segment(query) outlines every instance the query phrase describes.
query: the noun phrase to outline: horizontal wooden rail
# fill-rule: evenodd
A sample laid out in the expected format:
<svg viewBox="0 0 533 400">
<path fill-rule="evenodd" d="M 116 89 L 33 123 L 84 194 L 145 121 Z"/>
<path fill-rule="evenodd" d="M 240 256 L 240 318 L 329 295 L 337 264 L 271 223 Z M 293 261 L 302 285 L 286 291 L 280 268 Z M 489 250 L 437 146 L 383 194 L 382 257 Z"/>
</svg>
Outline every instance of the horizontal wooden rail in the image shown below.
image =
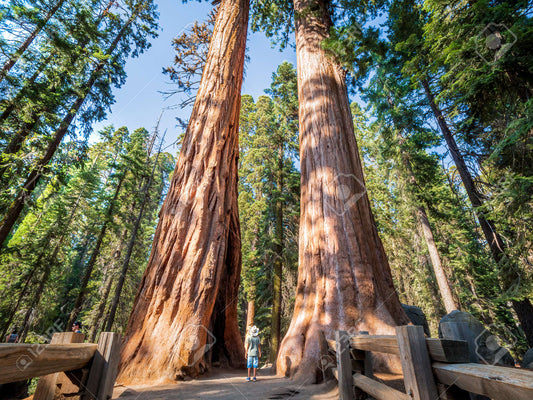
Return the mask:
<svg viewBox="0 0 533 400">
<path fill-rule="evenodd" d="M 408 395 L 384 384 L 360 374 L 353 374 L 353 382 L 354 386 L 358 387 L 366 393 L 372 396 L 377 399 L 384 400 L 409 400 L 410 398 Z"/>
<path fill-rule="evenodd" d="M 87 365 L 93 357 L 97 349 L 97 344 L 76 343 L 72 344 L 5 344 L 0 344 L 0 384 L 23 380 L 46 375 L 57 372 L 69 371 L 81 368 Z"/>
<path fill-rule="evenodd" d="M 434 373 L 439 381 L 447 385 L 455 385 L 467 391 L 487 396 L 496 400 L 529 400 L 533 399 L 533 371 L 528 371 L 515 368 L 510 368 L 472 363 L 458 364 L 454 364 L 432 363 Z"/>
<path fill-rule="evenodd" d="M 468 341 L 431 338 L 425 338 L 426 343 L 430 358 L 434 361 L 446 363 L 464 363 L 469 362 Z"/>
<path fill-rule="evenodd" d="M 353 385 L 361 390 L 377 399 L 382 400 L 410 400 L 408 395 L 389 386 L 361 374 L 357 373 L 353 375 Z M 338 373 L 338 368 L 332 368 L 331 370 L 333 374 L 337 380 L 337 382 L 339 378 Z"/>
<path fill-rule="evenodd" d="M 425 338 L 421 327 L 409 326 L 396 327 L 397 335 L 361 335 L 350 336 L 344 331 L 336 331 L 336 340 L 327 340 L 327 349 L 336 351 L 337 367 L 332 370 L 339 383 L 339 398 L 344 399 L 353 399 L 353 389 L 358 400 L 364 397 L 366 393 L 380 400 L 433 400 L 438 398 L 436 383 L 441 383 L 444 387 L 453 386 L 470 393 L 489 397 L 495 400 L 533 400 L 533 371 L 516 368 L 469 363 L 469 349 L 466 341 Z M 393 354 L 400 356 L 407 395 L 373 379 L 358 360 L 365 359 L 370 355 L 364 352 L 379 352 Z M 353 380 L 348 386 L 346 377 L 354 373 Z"/>
<path fill-rule="evenodd" d="M 469 358 L 468 345 L 466 341 L 442 339 L 430 338 L 426 338 L 426 343 L 430 357 L 433 361 L 449 363 L 465 363 L 469 362 Z M 350 337 L 350 344 L 353 349 L 365 351 L 371 351 L 399 355 L 400 353 L 396 335 L 356 335 Z M 335 350 L 336 345 L 334 340 L 327 340 L 330 349 Z"/>
<path fill-rule="evenodd" d="M 350 338 L 350 343 L 352 347 L 358 350 L 371 351 L 392 354 L 399 355 L 399 348 L 396 336 L 394 335 L 356 335 L 351 337 Z"/>
</svg>

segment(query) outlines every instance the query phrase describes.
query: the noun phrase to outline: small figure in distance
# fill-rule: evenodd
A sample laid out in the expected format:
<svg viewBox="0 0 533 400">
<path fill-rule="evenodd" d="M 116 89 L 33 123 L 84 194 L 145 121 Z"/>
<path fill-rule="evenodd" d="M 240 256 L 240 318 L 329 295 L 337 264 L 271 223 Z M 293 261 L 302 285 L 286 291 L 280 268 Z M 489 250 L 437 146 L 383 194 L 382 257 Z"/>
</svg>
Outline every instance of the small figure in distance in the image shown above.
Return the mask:
<svg viewBox="0 0 533 400">
<path fill-rule="evenodd" d="M 81 333 L 81 329 L 82 325 L 80 321 L 75 321 L 72 327 L 72 331 L 75 333 Z"/>
<path fill-rule="evenodd" d="M 258 366 L 259 361 L 259 357 L 261 357 L 261 350 L 259 334 L 259 330 L 256 326 L 252 326 L 249 331 L 250 335 L 246 336 L 245 347 L 245 351 L 247 358 L 248 378 L 245 380 L 250 381 L 251 379 L 251 371 L 253 367 L 253 381 L 256 381 L 256 373 Z"/>
<path fill-rule="evenodd" d="M 18 343 L 19 338 L 18 333 L 18 329 L 15 327 L 14 327 L 11 334 L 8 334 L 6 337 L 6 343 Z"/>
</svg>

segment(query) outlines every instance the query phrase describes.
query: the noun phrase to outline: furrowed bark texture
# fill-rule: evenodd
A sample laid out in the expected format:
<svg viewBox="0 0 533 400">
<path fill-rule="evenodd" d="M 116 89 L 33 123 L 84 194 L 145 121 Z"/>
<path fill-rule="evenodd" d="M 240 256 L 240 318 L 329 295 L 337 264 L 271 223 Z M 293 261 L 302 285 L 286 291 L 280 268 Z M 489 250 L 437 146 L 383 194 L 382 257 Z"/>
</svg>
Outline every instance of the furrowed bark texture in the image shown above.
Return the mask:
<svg viewBox="0 0 533 400">
<path fill-rule="evenodd" d="M 148 265 L 135 300 L 126 335 L 118 381 L 124 383 L 130 382 L 175 380 L 184 375 L 194 376 L 204 372 L 211 362 L 220 361 L 237 367 L 244 362 L 243 346 L 237 323 L 237 301 L 241 264 L 241 248 L 237 201 L 238 122 L 249 7 L 249 0 L 223 0 L 220 4 L 201 83 L 167 197 L 162 208 Z"/>
<path fill-rule="evenodd" d="M 278 373 L 310 381 L 316 380 L 320 354 L 320 331 L 325 331 L 326 337 L 333 338 L 335 330 L 345 330 L 349 332 L 367 331 L 371 334 L 394 334 L 395 326 L 409 323 L 394 288 L 390 268 L 379 237 L 364 186 L 364 180 L 356 143 L 345 82 L 345 75 L 341 67 L 322 50 L 321 41 L 327 37 L 331 24 L 326 1 L 295 0 L 299 111 L 301 176 L 301 209 L 299 247 L 299 269 L 295 309 L 289 330 L 282 342 L 277 361 Z"/>
<path fill-rule="evenodd" d="M 255 309 L 255 300 L 249 300 L 247 304 L 247 313 L 246 328 L 246 332 L 247 334 L 249 328 L 254 325 Z"/>
</svg>

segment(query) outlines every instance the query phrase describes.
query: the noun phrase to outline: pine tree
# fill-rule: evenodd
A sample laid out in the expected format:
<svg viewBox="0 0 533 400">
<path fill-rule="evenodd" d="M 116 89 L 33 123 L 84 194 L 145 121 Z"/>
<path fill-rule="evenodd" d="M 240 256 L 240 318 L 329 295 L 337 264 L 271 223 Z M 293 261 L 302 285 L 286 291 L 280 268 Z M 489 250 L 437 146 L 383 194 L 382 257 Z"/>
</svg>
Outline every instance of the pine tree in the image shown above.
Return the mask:
<svg viewBox="0 0 533 400">
<path fill-rule="evenodd" d="M 149 46 L 147 36 L 154 35 L 155 15 L 154 5 L 148 0 L 140 0 L 127 5 L 131 8 L 129 13 L 123 21 L 121 18 L 111 19 L 113 28 L 110 42 L 105 44 L 103 48 L 95 54 L 96 64 L 83 81 L 67 107 L 68 112 L 61 116 L 57 127 L 53 128 L 51 135 L 46 141 L 44 152 L 30 170 L 11 203 L 5 212 L 0 225 L 0 242 L 4 243 L 23 210 L 25 201 L 37 186 L 41 178 L 49 169 L 49 165 L 59 145 L 68 131 L 77 113 L 83 110 L 81 119 L 87 123 L 94 118 L 103 117 L 102 107 L 106 107 L 106 99 L 110 97 L 103 95 L 98 98 L 98 106 L 94 109 L 81 110 L 87 98 L 109 90 L 109 83 L 114 83 L 120 85 L 120 80 L 124 73 L 122 69 L 124 57 L 130 54 L 137 55 Z M 98 85 L 103 80 L 108 83 Z M 111 78 L 104 75 L 111 74 Z"/>
<path fill-rule="evenodd" d="M 297 159 L 297 108 L 296 73 L 292 65 L 286 62 L 281 64 L 273 75 L 271 88 L 265 91 L 272 97 L 260 96 L 255 104 L 250 96 L 243 96 L 241 111 L 240 130 L 239 205 L 243 245 L 243 283 L 247 301 L 256 316 L 255 324 L 261 328 L 262 335 L 269 344 L 267 348 L 271 362 L 276 359 L 282 332 L 282 315 L 286 313 L 287 305 L 282 303 L 283 277 L 295 272 L 295 262 L 294 251 L 297 246 L 297 222 L 294 216 L 298 214 L 299 192 L 299 174 L 294 164 Z M 249 323 L 253 322 L 253 315 Z"/>
</svg>

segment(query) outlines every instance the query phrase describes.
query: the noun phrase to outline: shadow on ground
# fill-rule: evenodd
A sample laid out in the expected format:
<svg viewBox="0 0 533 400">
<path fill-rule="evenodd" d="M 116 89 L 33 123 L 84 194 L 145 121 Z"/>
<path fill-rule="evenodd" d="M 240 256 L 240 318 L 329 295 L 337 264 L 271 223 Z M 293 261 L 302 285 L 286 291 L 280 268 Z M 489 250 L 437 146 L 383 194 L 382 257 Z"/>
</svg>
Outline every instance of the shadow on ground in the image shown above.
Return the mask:
<svg viewBox="0 0 533 400">
<path fill-rule="evenodd" d="M 313 399 L 334 400 L 339 399 L 335 381 L 324 384 L 311 384 L 307 382 L 295 382 L 289 379 L 276 377 L 271 369 L 259 370 L 257 382 L 249 382 L 245 380 L 247 373 L 243 370 L 235 370 L 215 369 L 208 376 L 198 379 L 174 384 L 148 387 L 144 386 L 117 386 L 114 391 L 113 399 L 128 400 L 195 400 L 199 399 L 228 400 L 252 400 L 273 399 L 293 400 Z"/>
</svg>

